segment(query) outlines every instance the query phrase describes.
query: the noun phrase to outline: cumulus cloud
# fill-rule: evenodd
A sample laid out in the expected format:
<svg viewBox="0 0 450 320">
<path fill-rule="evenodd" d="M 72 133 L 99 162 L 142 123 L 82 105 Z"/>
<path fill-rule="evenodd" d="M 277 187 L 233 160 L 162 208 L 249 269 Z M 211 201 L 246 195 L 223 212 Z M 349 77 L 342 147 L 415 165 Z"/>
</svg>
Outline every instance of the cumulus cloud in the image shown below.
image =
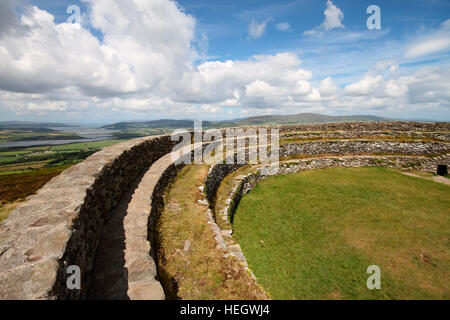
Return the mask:
<svg viewBox="0 0 450 320">
<path fill-rule="evenodd" d="M 321 82 L 319 90 L 321 95 L 325 97 L 333 96 L 339 89 L 338 86 L 334 85 L 331 77 L 324 78 Z"/>
<path fill-rule="evenodd" d="M 335 6 L 331 0 L 327 0 L 327 7 L 324 12 L 325 18 L 322 24 L 313 28 L 312 30 L 305 31 L 303 35 L 311 35 L 309 36 L 321 34 L 325 31 L 328 31 L 337 28 L 346 28 L 342 23 L 344 16 L 343 12 L 336 6 Z"/>
<path fill-rule="evenodd" d="M 351 84 L 345 87 L 345 92 L 350 95 L 367 95 L 374 91 L 380 86 L 383 81 L 383 77 L 381 75 L 377 75 L 375 76 L 366 76 L 357 82 Z"/>
<path fill-rule="evenodd" d="M 81 25 L 64 23 L 55 24 L 53 15 L 34 6 L 30 7 L 20 18 L 21 26 L 28 30 L 22 36 L 7 33 L 0 41 L 0 75 L 0 89 L 11 91 L 35 93 L 70 87 L 75 87 L 86 95 L 97 96 L 112 96 L 118 93 L 131 93 L 141 90 L 163 88 L 168 78 L 177 77 L 190 68 L 191 42 L 194 36 L 195 20 L 179 10 L 174 2 L 163 0 L 130 2 L 98 0 L 85 0 L 91 7 L 90 21 L 94 27 L 102 31 L 104 35 L 102 43 Z"/>
<path fill-rule="evenodd" d="M 0 110 L 10 110 L 19 114 L 39 114 L 60 112 L 66 115 L 85 114 L 102 116 L 114 113 L 119 116 L 135 114 L 157 117 L 202 117 L 210 115 L 223 117 L 233 107 L 246 114 L 254 114 L 302 112 L 320 112 L 325 113 L 342 111 L 355 113 L 371 110 L 385 111 L 406 108 L 448 110 L 450 101 L 449 68 L 423 68 L 412 74 L 404 75 L 397 61 L 383 61 L 373 71 L 340 88 L 331 77 L 326 77 L 316 85 L 312 73 L 304 68 L 299 53 L 285 52 L 272 55 L 257 55 L 245 60 L 205 61 L 196 62 L 207 54 L 207 36 L 195 37 L 196 20 L 170 0 L 135 0 L 131 1 L 111 0 L 83 0 L 89 6 L 88 23 L 104 35 L 101 41 L 83 25 L 62 23 L 57 24 L 50 13 L 30 5 L 21 16 L 0 20 Z M 341 26 L 342 17 L 328 12 L 322 28 L 326 30 Z M 8 1 L 2 1 L 1 12 L 12 12 Z M 267 26 L 267 20 L 266 25 L 258 28 L 254 35 L 262 35 Z M 338 10 L 330 1 L 328 5 L 331 11 Z"/>
</svg>

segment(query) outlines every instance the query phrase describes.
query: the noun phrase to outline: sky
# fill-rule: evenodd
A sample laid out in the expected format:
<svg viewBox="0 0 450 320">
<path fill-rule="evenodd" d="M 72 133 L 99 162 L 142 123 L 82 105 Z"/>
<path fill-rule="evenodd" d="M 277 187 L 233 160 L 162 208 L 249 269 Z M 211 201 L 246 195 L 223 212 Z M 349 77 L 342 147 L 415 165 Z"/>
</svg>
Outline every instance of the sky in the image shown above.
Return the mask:
<svg viewBox="0 0 450 320">
<path fill-rule="evenodd" d="M 162 119 L 223 120 L 270 114 L 291 114 L 308 112 L 332 115 L 368 114 L 400 119 L 450 121 L 450 0 L 409 1 L 403 0 L 182 0 L 58 0 L 0 0 L 0 121 L 18 120 L 94 124 Z M 379 10 L 369 10 L 374 4 Z"/>
</svg>

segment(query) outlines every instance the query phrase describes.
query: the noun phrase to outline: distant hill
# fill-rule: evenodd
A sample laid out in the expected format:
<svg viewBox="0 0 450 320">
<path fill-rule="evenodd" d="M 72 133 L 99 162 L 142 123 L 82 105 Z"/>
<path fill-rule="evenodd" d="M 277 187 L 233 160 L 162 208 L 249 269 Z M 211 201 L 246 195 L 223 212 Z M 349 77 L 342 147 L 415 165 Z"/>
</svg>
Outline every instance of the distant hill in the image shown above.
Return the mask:
<svg viewBox="0 0 450 320">
<path fill-rule="evenodd" d="M 236 122 L 242 125 L 253 125 L 276 124 L 302 124 L 325 123 L 335 122 L 372 121 L 387 121 L 390 119 L 375 116 L 365 115 L 337 116 L 332 116 L 309 113 L 301 113 L 303 114 L 287 115 L 274 115 L 254 117 L 247 118 L 235 120 L 232 122 Z"/>
<path fill-rule="evenodd" d="M 303 114 L 289 115 L 272 115 L 246 118 L 227 121 L 203 121 L 203 128 L 219 128 L 245 126 L 260 125 L 296 124 L 308 124 L 317 123 L 340 122 L 363 121 L 387 121 L 390 119 L 375 116 L 365 115 L 343 116 L 331 116 L 308 113 L 301 113 Z M 101 127 L 105 129 L 116 130 L 125 130 L 148 129 L 165 128 L 169 129 L 186 128 L 186 129 L 193 128 L 193 120 L 174 120 L 162 119 L 164 120 L 159 120 L 143 122 L 124 122 Z"/>
<path fill-rule="evenodd" d="M 58 127 L 70 127 L 70 126 L 66 124 L 56 123 L 45 123 L 33 122 L 11 121 L 8 121 L 4 122 L 0 122 L 0 130 L 26 130 L 35 131 L 46 132 L 50 132 L 55 131 L 47 128 Z"/>
<path fill-rule="evenodd" d="M 102 127 L 103 129 L 120 130 L 145 129 L 164 128 L 170 128 L 174 129 L 179 128 L 189 128 L 193 127 L 193 121 L 189 120 L 175 120 L 164 119 L 160 120 L 151 121 L 143 122 L 123 122 L 110 125 Z"/>
</svg>

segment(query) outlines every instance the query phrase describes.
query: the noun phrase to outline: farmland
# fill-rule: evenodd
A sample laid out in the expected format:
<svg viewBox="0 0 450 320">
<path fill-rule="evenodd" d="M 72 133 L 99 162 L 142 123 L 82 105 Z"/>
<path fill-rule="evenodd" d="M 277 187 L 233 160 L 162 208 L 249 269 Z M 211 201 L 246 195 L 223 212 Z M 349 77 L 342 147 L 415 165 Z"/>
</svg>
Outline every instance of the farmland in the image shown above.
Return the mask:
<svg viewBox="0 0 450 320">
<path fill-rule="evenodd" d="M 0 148 L 0 222 L 6 218 L 11 210 L 21 201 L 38 190 L 52 178 L 71 166 L 80 162 L 103 148 L 125 141 L 116 139 L 114 140 L 109 140 L 70 144 L 55 146 L 46 146 L 22 148 Z"/>
<path fill-rule="evenodd" d="M 34 141 L 63 140 L 67 140 L 84 139 L 71 132 L 57 131 L 50 129 L 43 128 L 3 130 L 0 127 L 0 143 L 6 142 L 25 141 Z"/>
</svg>

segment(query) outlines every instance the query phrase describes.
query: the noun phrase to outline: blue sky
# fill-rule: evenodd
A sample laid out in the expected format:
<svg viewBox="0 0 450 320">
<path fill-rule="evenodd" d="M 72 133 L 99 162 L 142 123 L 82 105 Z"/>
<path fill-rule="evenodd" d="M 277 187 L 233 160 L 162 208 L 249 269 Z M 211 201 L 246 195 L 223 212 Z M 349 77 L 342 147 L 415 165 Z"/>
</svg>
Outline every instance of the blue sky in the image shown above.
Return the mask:
<svg viewBox="0 0 450 320">
<path fill-rule="evenodd" d="M 124 120 L 175 118 L 228 119 L 257 114 L 282 114 L 302 112 L 313 112 L 331 114 L 372 114 L 413 119 L 450 120 L 450 72 L 450 0 L 417 1 L 395 0 L 281 0 L 277 1 L 259 0 L 179 0 L 176 7 L 170 0 L 156 0 L 151 4 L 136 0 L 124 4 L 119 1 L 65 0 L 10 0 L 9 4 L 20 21 L 13 27 L 36 32 L 15 33 L 15 38 L 8 38 L 8 25 L 0 26 L 0 36 L 3 27 L 5 36 L 0 39 L 0 46 L 12 53 L 15 41 L 33 53 L 4 57 L 14 60 L 2 70 L 5 78 L 9 71 L 18 84 L 0 80 L 0 108 L 5 119 L 72 121 L 97 123 Z M 78 41 L 67 22 L 66 10 L 69 5 L 78 5 L 84 16 Z M 381 8 L 381 30 L 369 30 L 366 25 L 368 7 L 375 4 Z M 73 57 L 66 51 L 76 46 L 78 51 Z M 54 58 L 65 71 L 56 72 Z M 50 23 L 46 18 L 48 13 L 54 20 Z M 44 36 L 54 32 L 54 39 Z M 149 54 L 136 54 L 138 49 Z"/>
</svg>

